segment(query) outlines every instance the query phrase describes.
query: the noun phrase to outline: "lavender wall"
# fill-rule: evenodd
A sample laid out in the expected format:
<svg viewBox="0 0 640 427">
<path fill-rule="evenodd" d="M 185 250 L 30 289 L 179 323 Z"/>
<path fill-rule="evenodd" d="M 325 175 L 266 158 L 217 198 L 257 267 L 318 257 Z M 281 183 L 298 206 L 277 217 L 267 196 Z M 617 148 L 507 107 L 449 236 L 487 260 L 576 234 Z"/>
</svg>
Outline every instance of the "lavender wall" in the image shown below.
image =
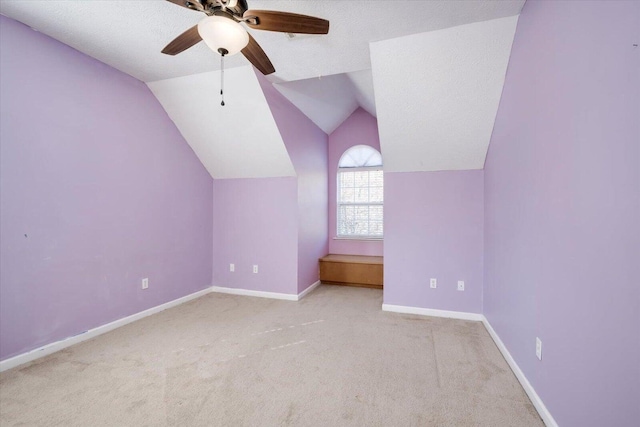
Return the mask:
<svg viewBox="0 0 640 427">
<path fill-rule="evenodd" d="M 298 294 L 317 281 L 319 277 L 318 259 L 328 253 L 328 208 L 327 178 L 328 144 L 327 135 L 280 93 L 273 86 L 262 74 L 255 71 L 278 128 L 293 163 L 297 176 L 298 224 L 298 263 L 297 268 Z"/>
<path fill-rule="evenodd" d="M 560 426 L 633 426 L 640 420 L 640 188 L 639 145 L 640 48 L 632 46 L 640 41 L 640 2 L 527 2 L 519 19 L 506 81 L 485 168 L 485 315 Z M 535 336 L 543 341 L 543 361 L 535 358 Z"/>
<path fill-rule="evenodd" d="M 483 171 L 468 171 L 385 173 L 384 304 L 478 313 L 482 313 L 483 259 Z M 465 280 L 465 291 L 457 291 L 457 280 Z M 432 290 L 429 286 L 430 278 L 437 278 L 437 288 Z"/>
<path fill-rule="evenodd" d="M 6 358 L 73 335 L 205 288 L 211 285 L 211 242 L 212 180 L 147 87 L 141 82 L 1 15 L 0 18 L 0 358 Z M 141 290 L 142 277 L 150 278 L 149 290 Z"/>
<path fill-rule="evenodd" d="M 367 255 L 378 256 L 383 256 L 383 240 L 360 240 L 336 239 L 337 230 L 336 217 L 337 205 L 336 207 L 337 187 L 336 178 L 339 160 L 344 152 L 349 148 L 356 145 L 368 145 L 380 151 L 380 145 L 376 118 L 361 108 L 359 108 L 329 136 L 329 158 L 328 162 L 329 168 L 328 180 L 329 184 L 329 228 L 328 232 L 329 240 L 329 252 L 333 254 Z M 385 202 L 385 216 L 386 214 L 386 200 Z M 384 152 L 383 157 L 384 164 Z"/>
<path fill-rule="evenodd" d="M 213 211 L 213 285 L 218 286 L 297 295 L 297 183 L 295 177 L 277 178 L 234 179 L 214 180 L 213 187 L 214 206 Z M 252 272 L 252 265 L 259 265 L 258 274 Z M 235 272 L 229 272 L 229 263 L 235 264 Z"/>
</svg>

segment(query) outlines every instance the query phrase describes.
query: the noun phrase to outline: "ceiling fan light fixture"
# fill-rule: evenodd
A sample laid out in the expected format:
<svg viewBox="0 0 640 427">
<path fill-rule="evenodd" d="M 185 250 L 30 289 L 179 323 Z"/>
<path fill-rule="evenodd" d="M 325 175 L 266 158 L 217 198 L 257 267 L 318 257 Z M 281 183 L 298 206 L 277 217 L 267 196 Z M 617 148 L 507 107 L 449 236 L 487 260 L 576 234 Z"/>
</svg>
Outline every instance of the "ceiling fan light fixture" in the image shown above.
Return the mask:
<svg viewBox="0 0 640 427">
<path fill-rule="evenodd" d="M 227 51 L 226 55 L 233 55 L 241 51 L 249 42 L 249 36 L 247 32 L 238 22 L 226 17 L 213 15 L 215 16 L 208 16 L 198 23 L 198 32 L 200 36 L 205 42 L 209 48 L 216 52 L 220 52 L 220 50 Z"/>
</svg>

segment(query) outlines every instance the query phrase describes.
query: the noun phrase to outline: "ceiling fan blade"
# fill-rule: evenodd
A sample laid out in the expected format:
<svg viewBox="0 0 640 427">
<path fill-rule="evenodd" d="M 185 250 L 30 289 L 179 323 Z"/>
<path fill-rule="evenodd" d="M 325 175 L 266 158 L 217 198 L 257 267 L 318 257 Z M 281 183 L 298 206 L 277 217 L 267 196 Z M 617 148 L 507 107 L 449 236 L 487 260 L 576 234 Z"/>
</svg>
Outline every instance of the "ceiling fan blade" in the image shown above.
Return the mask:
<svg viewBox="0 0 640 427">
<path fill-rule="evenodd" d="M 202 39 L 198 31 L 198 26 L 196 25 L 191 28 L 187 30 L 177 37 L 166 46 L 162 51 L 162 53 L 170 55 L 175 55 L 182 52 L 187 49 L 191 47 L 201 41 Z"/>
<path fill-rule="evenodd" d="M 191 10 L 202 11 L 204 11 L 204 8 L 202 4 L 197 0 L 166 0 L 168 1 L 179 6 L 184 7 Z"/>
<path fill-rule="evenodd" d="M 262 74 L 267 75 L 275 72 L 275 69 L 271 62 L 263 50 L 251 35 L 249 33 L 249 43 L 241 52 Z"/>
<path fill-rule="evenodd" d="M 291 33 L 316 34 L 327 34 L 329 30 L 329 21 L 324 19 L 314 17 L 305 15 L 276 11 L 255 10 L 249 10 L 244 13 L 243 17 L 247 19 L 246 24 L 250 27 L 255 29 Z"/>
</svg>

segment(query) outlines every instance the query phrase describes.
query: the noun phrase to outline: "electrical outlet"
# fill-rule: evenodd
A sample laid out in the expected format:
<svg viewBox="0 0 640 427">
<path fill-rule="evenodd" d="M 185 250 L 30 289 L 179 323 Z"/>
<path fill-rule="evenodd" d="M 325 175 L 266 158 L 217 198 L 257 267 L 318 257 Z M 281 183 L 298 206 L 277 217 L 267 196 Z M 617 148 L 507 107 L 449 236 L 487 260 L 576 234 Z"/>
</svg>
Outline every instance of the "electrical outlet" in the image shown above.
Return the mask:
<svg viewBox="0 0 640 427">
<path fill-rule="evenodd" d="M 464 291 L 465 289 L 465 285 L 464 281 L 458 281 L 457 284 L 457 290 L 460 291 Z"/>
<path fill-rule="evenodd" d="M 542 344 L 541 340 L 537 337 L 536 338 L 536 355 L 539 360 L 542 360 Z"/>
<path fill-rule="evenodd" d="M 147 278 L 143 278 L 142 281 L 142 289 L 147 289 L 149 286 L 149 279 Z"/>
<path fill-rule="evenodd" d="M 257 274 L 258 272 L 258 265 L 253 265 L 253 273 Z"/>
<path fill-rule="evenodd" d="M 232 262 L 230 265 L 229 263 L 229 270 L 230 272 L 234 272 L 235 270 L 235 266 Z"/>
<path fill-rule="evenodd" d="M 437 280 L 435 278 L 431 278 L 430 281 L 430 288 L 435 288 L 433 289 L 437 288 Z"/>
</svg>

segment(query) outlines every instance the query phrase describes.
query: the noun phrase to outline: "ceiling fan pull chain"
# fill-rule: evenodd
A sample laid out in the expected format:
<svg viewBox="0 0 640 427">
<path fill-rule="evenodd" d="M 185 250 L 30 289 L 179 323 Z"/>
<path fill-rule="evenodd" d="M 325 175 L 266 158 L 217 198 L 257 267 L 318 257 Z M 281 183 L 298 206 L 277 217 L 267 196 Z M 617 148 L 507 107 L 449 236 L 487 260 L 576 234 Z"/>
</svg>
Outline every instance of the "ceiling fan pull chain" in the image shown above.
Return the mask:
<svg viewBox="0 0 640 427">
<path fill-rule="evenodd" d="M 225 106 L 224 97 L 224 62 L 225 52 L 221 50 L 221 86 L 220 93 L 222 101 L 221 102 L 221 106 Z"/>
</svg>

